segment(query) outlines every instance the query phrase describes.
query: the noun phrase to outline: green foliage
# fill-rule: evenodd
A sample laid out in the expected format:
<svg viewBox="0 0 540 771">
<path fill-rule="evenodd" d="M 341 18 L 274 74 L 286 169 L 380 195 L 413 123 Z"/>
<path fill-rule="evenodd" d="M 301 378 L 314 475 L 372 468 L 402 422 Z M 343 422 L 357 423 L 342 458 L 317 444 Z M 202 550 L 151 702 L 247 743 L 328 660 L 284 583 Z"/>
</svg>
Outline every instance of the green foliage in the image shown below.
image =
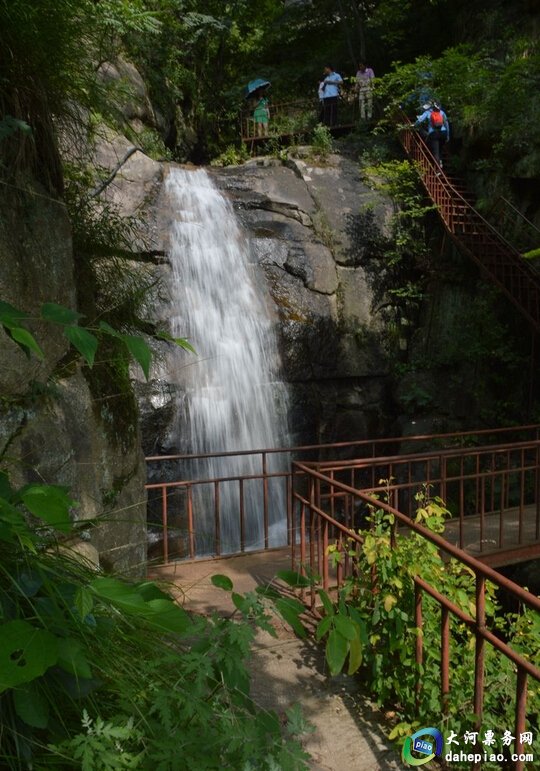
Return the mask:
<svg viewBox="0 0 540 771">
<path fill-rule="evenodd" d="M 348 674 L 352 675 L 358 670 L 362 662 L 362 654 L 365 641 L 365 632 L 359 616 L 353 608 L 346 605 L 346 595 L 343 591 L 340 595 L 339 601 L 335 606 L 326 592 L 319 590 L 319 596 L 322 602 L 325 614 L 317 626 L 315 639 L 320 640 L 327 635 L 326 652 L 326 659 L 331 675 L 339 674 L 343 668 L 345 661 L 349 656 Z"/>
<path fill-rule="evenodd" d="M 60 125 L 65 132 L 76 130 L 81 121 L 80 106 L 94 111 L 97 105 L 106 105 L 106 87 L 96 76 L 96 64 L 115 56 L 120 35 L 137 33 L 152 36 L 159 30 L 159 23 L 143 1 L 109 0 L 97 3 L 92 0 L 56 0 L 46 3 L 36 0 L 15 0 L 0 3 L 0 26 L 3 50 L 8 54 L 5 58 L 0 95 L 0 107 L 4 122 L 3 140 L 0 145 L 0 162 L 7 174 L 29 169 L 46 184 L 58 192 L 62 190 L 61 166 L 55 136 Z"/>
<path fill-rule="evenodd" d="M 407 161 L 392 160 L 362 168 L 367 180 L 373 187 L 386 193 L 393 200 L 394 212 L 387 226 L 387 233 L 383 233 L 376 220 L 375 213 L 372 207 L 366 207 L 358 214 L 349 216 L 348 230 L 351 242 L 350 255 L 353 264 L 360 265 L 365 269 L 373 291 L 373 308 L 383 312 L 389 322 L 398 322 L 412 317 L 424 295 L 424 291 L 431 269 L 431 264 L 426 225 L 427 215 L 436 207 L 426 204 L 419 187 L 418 178 L 414 165 Z"/>
<path fill-rule="evenodd" d="M 91 369 L 93 365 L 100 338 L 111 337 L 121 342 L 129 354 L 140 366 L 148 380 L 152 354 L 151 349 L 142 337 L 119 332 L 102 320 L 97 327 L 89 329 L 80 327 L 78 323 L 82 315 L 63 306 L 53 303 L 47 303 L 42 306 L 40 316 L 42 320 L 61 326 L 66 337 Z M 43 353 L 31 332 L 26 328 L 26 324 L 32 321 L 31 317 L 8 303 L 0 302 L 0 320 L 8 336 L 28 354 L 34 353 L 43 359 Z M 165 332 L 158 332 L 156 338 L 174 343 L 187 350 L 194 350 L 184 338 L 174 338 Z"/>
<path fill-rule="evenodd" d="M 134 583 L 100 573 L 70 552 L 62 537 L 75 538 L 85 528 L 100 524 L 86 520 L 72 525 L 70 514 L 75 504 L 63 487 L 33 483 L 16 490 L 3 467 L 0 471 L 0 709 L 2 716 L 0 763 L 10 769 L 38 767 L 116 770 L 126 768 L 184 769 L 253 768 L 295 771 L 305 767 L 305 753 L 291 736 L 303 726 L 299 713 L 292 713 L 289 734 L 283 736 L 277 714 L 258 710 L 249 698 L 249 676 L 245 664 L 254 635 L 253 625 L 216 617 L 206 619 L 189 615 L 166 591 L 149 581 Z M 245 596 L 233 593 L 233 601 L 244 617 L 273 632 L 259 595 L 254 592 Z M 43 307 L 40 319 L 68 330 L 77 328 L 82 314 L 50 302 Z M 88 333 L 97 343 L 99 334 L 122 341 L 144 368 L 149 364 L 140 339 L 125 336 L 104 323 Z M 23 344 L 32 352 L 36 338 L 25 328 L 33 319 L 9 304 L 2 303 L 2 320 L 8 332 L 20 326 L 32 339 Z M 232 584 L 219 575 L 214 582 L 230 591 Z M 93 351 L 83 350 L 82 355 L 90 367 Z M 298 611 L 298 601 L 287 600 Z"/>
<path fill-rule="evenodd" d="M 390 737 L 401 740 L 419 725 L 442 725 L 463 734 L 474 724 L 473 705 L 474 637 L 463 623 L 452 617 L 450 655 L 450 690 L 447 713 L 442 713 L 440 691 L 440 608 L 429 596 L 423 594 L 423 664 L 419 669 L 415 660 L 415 645 L 419 631 L 415 624 L 415 602 L 414 577 L 421 577 L 467 614 L 475 616 L 475 582 L 473 573 L 454 559 L 443 561 L 436 547 L 415 533 L 397 534 L 395 545 L 390 544 L 393 516 L 374 502 L 370 516 L 370 529 L 362 533 L 364 540 L 360 546 L 351 539 L 347 555 L 353 564 L 353 576 L 346 583 L 336 603 L 320 590 L 323 616 L 317 627 L 317 640 L 327 636 L 326 659 L 332 675 L 343 669 L 349 644 L 349 673 L 361 667 L 360 674 L 378 704 L 396 712 L 396 722 Z M 486 677 L 483 730 L 513 725 L 515 681 L 514 665 L 486 644 L 485 660 Z M 486 613 L 488 626 L 495 629 L 521 654 L 533 662 L 539 654 L 540 617 L 527 609 L 518 615 L 502 613 L 495 585 L 486 582 Z M 432 498 L 426 486 L 416 494 L 417 508 L 416 520 L 435 533 L 443 532 L 445 519 L 449 514 L 440 498 Z M 528 695 L 528 713 L 534 723 L 540 713 L 540 691 L 534 683 Z M 329 552 L 337 562 L 344 558 L 344 553 L 331 546 Z M 416 688 L 420 683 L 420 705 L 416 707 Z"/>
<path fill-rule="evenodd" d="M 468 166 L 472 155 L 476 168 L 486 174 L 487 193 L 494 199 L 502 184 L 501 176 L 533 177 L 540 175 L 540 157 L 536 149 L 540 140 L 539 128 L 540 100 L 538 93 L 538 77 L 540 58 L 539 42 L 530 34 L 520 34 L 509 28 L 503 40 L 489 38 L 447 49 L 436 58 L 421 57 L 408 64 L 397 63 L 392 71 L 378 81 L 378 90 L 391 124 L 396 106 L 401 105 L 411 114 L 417 113 L 422 102 L 429 98 L 435 98 L 441 102 L 451 121 L 453 135 L 461 138 L 466 146 L 461 158 Z M 523 130 L 524 115 L 530 129 Z"/>
<path fill-rule="evenodd" d="M 250 157 L 245 144 L 243 143 L 238 147 L 234 145 L 230 145 L 214 159 L 212 159 L 211 164 L 213 166 L 223 167 L 242 164 L 247 161 Z"/>
<path fill-rule="evenodd" d="M 313 130 L 312 135 L 311 146 L 313 155 L 320 161 L 325 161 L 333 150 L 333 142 L 331 133 L 328 127 L 319 123 Z"/>
</svg>

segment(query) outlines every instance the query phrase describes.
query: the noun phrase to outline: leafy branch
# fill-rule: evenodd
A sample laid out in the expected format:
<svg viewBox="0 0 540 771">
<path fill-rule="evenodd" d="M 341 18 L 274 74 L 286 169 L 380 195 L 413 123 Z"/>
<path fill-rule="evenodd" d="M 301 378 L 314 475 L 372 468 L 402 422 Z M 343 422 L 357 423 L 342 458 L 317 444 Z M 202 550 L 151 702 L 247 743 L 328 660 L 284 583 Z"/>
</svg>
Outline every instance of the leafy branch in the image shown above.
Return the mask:
<svg viewBox="0 0 540 771">
<path fill-rule="evenodd" d="M 34 355 L 39 359 L 44 360 L 44 352 L 27 325 L 38 320 L 62 327 L 64 336 L 78 352 L 90 368 L 93 366 L 100 339 L 104 335 L 118 339 L 125 347 L 128 353 L 140 366 L 148 381 L 152 356 L 152 350 L 146 341 L 140 336 L 121 333 L 102 320 L 97 326 L 82 326 L 78 323 L 84 316 L 76 311 L 55 303 L 46 303 L 41 306 L 40 315 L 36 318 L 4 301 L 0 301 L 0 322 L 6 334 L 29 358 Z M 195 353 L 194 347 L 184 338 L 174 337 L 165 331 L 158 331 L 152 337 L 156 340 L 165 341 L 176 345 L 187 351 Z"/>
</svg>

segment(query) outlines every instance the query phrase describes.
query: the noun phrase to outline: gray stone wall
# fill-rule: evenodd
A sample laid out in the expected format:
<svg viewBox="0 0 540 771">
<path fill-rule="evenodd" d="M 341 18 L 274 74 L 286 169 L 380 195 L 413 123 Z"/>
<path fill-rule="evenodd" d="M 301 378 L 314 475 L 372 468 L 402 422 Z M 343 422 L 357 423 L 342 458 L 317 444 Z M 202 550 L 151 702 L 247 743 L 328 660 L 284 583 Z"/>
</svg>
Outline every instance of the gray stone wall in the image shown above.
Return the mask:
<svg viewBox="0 0 540 771">
<path fill-rule="evenodd" d="M 105 568 L 140 575 L 145 571 L 146 542 L 145 468 L 140 450 L 140 437 L 135 414 L 131 426 L 124 437 L 115 436 L 110 430 L 110 414 L 114 407 L 98 401 L 81 365 L 68 356 L 69 346 L 59 327 L 32 321 L 32 330 L 46 353 L 43 363 L 33 356 L 29 358 L 4 334 L 0 334 L 0 458 L 9 469 L 14 484 L 37 482 L 66 485 L 79 505 L 73 509 L 73 518 L 79 520 L 100 517 L 100 526 L 87 531 L 88 542 L 69 544 Z M 20 179 L 17 186 L 28 192 L 0 187 L 0 298 L 36 315 L 43 302 L 55 302 L 74 308 L 78 305 L 69 219 L 62 203 L 49 197 L 46 191 L 29 179 Z"/>
</svg>

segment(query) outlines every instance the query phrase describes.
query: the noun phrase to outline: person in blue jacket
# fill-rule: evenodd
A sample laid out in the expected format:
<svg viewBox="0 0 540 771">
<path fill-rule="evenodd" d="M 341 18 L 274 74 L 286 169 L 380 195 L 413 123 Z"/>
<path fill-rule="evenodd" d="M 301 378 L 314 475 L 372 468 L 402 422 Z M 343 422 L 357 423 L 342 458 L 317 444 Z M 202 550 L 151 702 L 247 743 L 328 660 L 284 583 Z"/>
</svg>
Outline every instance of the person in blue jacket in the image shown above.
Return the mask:
<svg viewBox="0 0 540 771">
<path fill-rule="evenodd" d="M 436 102 L 432 103 L 427 103 L 423 105 L 424 112 L 418 116 L 414 126 L 421 126 L 427 123 L 427 133 L 426 140 L 429 147 L 439 166 L 442 168 L 442 145 L 450 140 L 450 131 L 448 119 L 446 114 Z"/>
<path fill-rule="evenodd" d="M 340 74 L 338 74 L 330 64 L 324 67 L 323 79 L 321 84 L 322 88 L 322 104 L 323 108 L 322 113 L 323 123 L 330 127 L 337 125 L 337 116 L 338 98 L 343 81 Z"/>
</svg>

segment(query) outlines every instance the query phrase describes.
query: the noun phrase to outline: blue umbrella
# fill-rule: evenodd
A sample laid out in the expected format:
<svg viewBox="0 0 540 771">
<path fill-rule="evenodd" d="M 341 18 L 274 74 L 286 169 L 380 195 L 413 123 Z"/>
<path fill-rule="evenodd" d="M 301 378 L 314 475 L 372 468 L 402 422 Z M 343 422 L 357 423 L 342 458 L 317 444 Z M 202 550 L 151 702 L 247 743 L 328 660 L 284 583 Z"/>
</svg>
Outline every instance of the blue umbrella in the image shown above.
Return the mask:
<svg viewBox="0 0 540 771">
<path fill-rule="evenodd" d="M 244 98 L 247 98 L 251 95 L 258 90 L 262 88 L 267 88 L 271 85 L 270 82 L 261 78 L 257 78 L 249 82 L 244 88 Z"/>
</svg>

